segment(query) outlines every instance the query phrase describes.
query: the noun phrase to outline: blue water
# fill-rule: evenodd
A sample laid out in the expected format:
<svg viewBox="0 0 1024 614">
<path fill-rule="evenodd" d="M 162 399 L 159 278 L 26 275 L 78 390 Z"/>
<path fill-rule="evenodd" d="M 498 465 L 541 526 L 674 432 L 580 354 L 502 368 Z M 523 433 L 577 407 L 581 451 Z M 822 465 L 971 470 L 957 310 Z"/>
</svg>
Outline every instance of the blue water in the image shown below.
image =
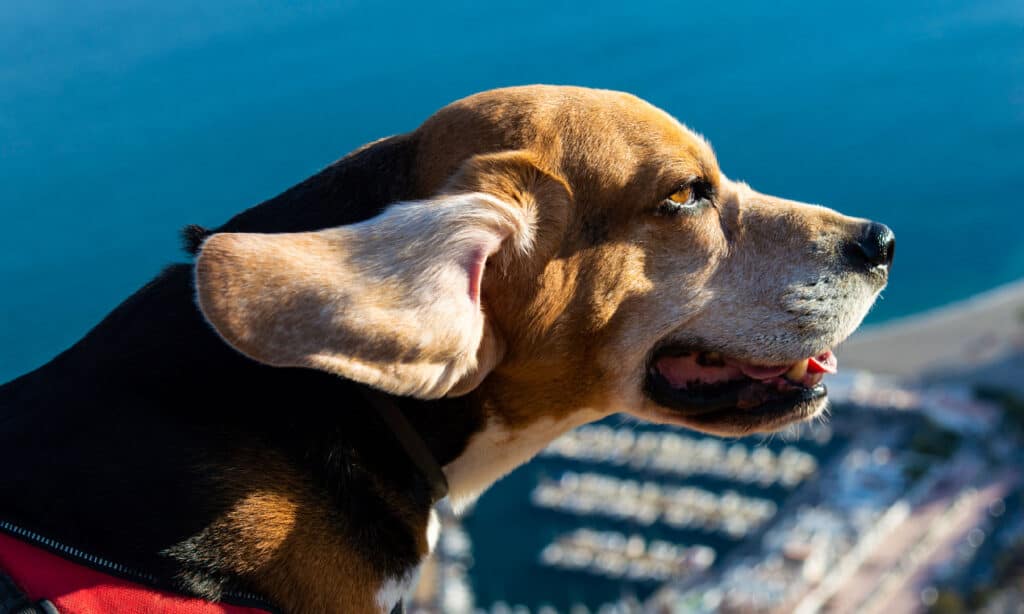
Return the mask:
<svg viewBox="0 0 1024 614">
<path fill-rule="evenodd" d="M 305 3 L 179 0 L 168 2 L 6 0 L 0 3 L 0 216 L 4 258 L 0 260 L 0 382 L 39 365 L 74 341 L 167 262 L 179 259 L 177 229 L 187 223 L 213 224 L 295 183 L 351 149 L 371 139 L 412 129 L 439 106 L 459 97 L 491 87 L 537 82 L 566 83 L 629 90 L 661 106 L 710 138 L 727 173 L 769 193 L 827 204 L 845 212 L 883 220 L 896 230 L 899 246 L 892 284 L 869 320 L 878 321 L 940 305 L 1024 276 L 1024 214 L 1024 4 L 1017 0 L 868 0 L 858 3 L 791 2 L 551 1 L 419 3 L 406 5 L 382 2 Z M 493 556 L 479 572 L 485 598 L 503 595 L 500 569 Z M 500 488 L 481 503 L 481 513 L 499 506 Z"/>
<path fill-rule="evenodd" d="M 614 2 L 419 3 L 351 2 L 336 3 L 210 2 L 65 2 L 9 0 L 0 3 L 0 204 L 5 256 L 0 262 L 0 381 L 38 365 L 75 340 L 165 263 L 179 258 L 176 229 L 187 223 L 213 224 L 291 185 L 363 142 L 413 128 L 439 106 L 466 94 L 497 86 L 536 82 L 569 83 L 629 90 L 665 108 L 710 138 L 727 173 L 769 193 L 828 204 L 845 212 L 884 220 L 896 230 L 900 247 L 891 287 L 870 318 L 877 321 L 961 298 L 1024 275 L 1024 242 L 1019 235 L 1024 177 L 1024 5 L 1019 0 L 883 1 L 828 6 L 820 2 Z"/>
</svg>

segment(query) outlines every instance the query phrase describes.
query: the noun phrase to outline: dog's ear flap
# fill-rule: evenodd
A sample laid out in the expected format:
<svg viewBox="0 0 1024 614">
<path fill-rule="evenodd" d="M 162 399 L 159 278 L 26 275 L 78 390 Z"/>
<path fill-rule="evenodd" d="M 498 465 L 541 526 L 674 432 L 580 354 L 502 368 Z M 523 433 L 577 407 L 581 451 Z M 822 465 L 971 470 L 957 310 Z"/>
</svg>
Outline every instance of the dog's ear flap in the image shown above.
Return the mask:
<svg viewBox="0 0 1024 614">
<path fill-rule="evenodd" d="M 311 367 L 344 376 L 394 394 L 430 398 L 469 392 L 501 359 L 504 349 L 500 335 L 487 323 L 481 299 L 481 282 L 489 258 L 501 267 L 510 259 L 526 258 L 533 246 L 536 205 L 527 187 L 519 192 L 463 191 L 467 186 L 484 187 L 479 171 L 495 172 L 494 160 L 460 173 L 443 193 L 433 199 L 393 204 L 376 217 L 360 223 L 314 232 L 278 234 L 226 233 L 212 235 L 202 244 L 196 263 L 197 302 L 205 317 L 228 343 L 251 358 L 270 365 Z M 521 167 L 522 160 L 509 159 L 502 166 Z"/>
</svg>

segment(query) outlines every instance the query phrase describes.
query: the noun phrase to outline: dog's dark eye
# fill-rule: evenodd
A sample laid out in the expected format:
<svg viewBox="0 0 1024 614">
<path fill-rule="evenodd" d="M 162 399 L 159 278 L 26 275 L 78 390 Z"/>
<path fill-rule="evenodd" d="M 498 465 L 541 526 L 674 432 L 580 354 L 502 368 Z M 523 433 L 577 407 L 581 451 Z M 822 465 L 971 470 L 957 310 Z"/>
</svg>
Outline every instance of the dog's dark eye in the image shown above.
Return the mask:
<svg viewBox="0 0 1024 614">
<path fill-rule="evenodd" d="M 672 216 L 682 214 L 695 212 L 702 208 L 707 202 L 706 196 L 692 185 L 688 185 L 680 188 L 662 201 L 656 209 L 656 214 L 660 216 Z"/>
</svg>

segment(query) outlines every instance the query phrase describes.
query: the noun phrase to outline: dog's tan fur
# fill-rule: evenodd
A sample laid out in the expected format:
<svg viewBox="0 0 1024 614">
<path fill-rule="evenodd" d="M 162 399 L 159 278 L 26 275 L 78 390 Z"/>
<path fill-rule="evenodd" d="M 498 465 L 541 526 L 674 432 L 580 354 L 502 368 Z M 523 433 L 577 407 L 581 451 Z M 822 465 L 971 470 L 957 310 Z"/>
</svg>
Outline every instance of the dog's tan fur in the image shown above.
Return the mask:
<svg viewBox="0 0 1024 614">
<path fill-rule="evenodd" d="M 762 364 L 794 362 L 835 345 L 855 330 L 880 288 L 834 266 L 835 252 L 863 222 L 823 208 L 762 195 L 722 174 L 708 144 L 664 112 L 628 94 L 568 87 L 537 86 L 491 91 L 456 102 L 431 117 L 414 134 L 417 144 L 416 191 L 424 200 L 397 204 L 367 223 L 310 233 L 270 235 L 216 235 L 207 241 L 197 263 L 198 299 L 207 317 L 230 344 L 266 363 L 318 367 L 392 392 L 429 398 L 472 391 L 488 417 L 488 426 L 447 469 L 454 501 L 467 501 L 567 429 L 618 411 L 729 435 L 774 429 L 822 410 L 823 403 L 781 422 L 764 421 L 755 414 L 737 423 L 699 423 L 655 404 L 642 393 L 642 380 L 652 348 L 665 339 L 699 339 L 747 361 Z M 695 215 L 657 216 L 656 206 L 683 183 L 701 180 L 717 192 L 714 205 Z M 278 591 L 268 578 L 267 592 L 300 610 L 312 611 Z M 475 270 L 487 258 L 479 302 L 473 290 Z"/>
</svg>

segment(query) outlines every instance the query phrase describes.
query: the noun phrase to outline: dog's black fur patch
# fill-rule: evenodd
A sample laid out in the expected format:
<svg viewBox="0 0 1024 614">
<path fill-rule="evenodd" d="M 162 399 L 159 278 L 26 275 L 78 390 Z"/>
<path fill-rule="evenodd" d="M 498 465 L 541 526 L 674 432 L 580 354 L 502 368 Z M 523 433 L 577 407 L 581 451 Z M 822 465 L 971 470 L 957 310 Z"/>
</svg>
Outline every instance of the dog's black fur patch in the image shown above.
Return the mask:
<svg viewBox="0 0 1024 614">
<path fill-rule="evenodd" d="M 598 245 L 609 241 L 609 222 L 603 215 L 597 214 L 590 214 L 582 221 L 582 235 L 589 245 Z"/>
<path fill-rule="evenodd" d="M 174 264 L 120 305 L 78 343 L 44 366 L 0 387 L 0 517 L 30 530 L 156 576 L 166 583 L 207 598 L 216 598 L 223 589 L 249 589 L 242 579 L 226 575 L 190 540 L 234 503 L 217 493 L 229 491 L 218 468 L 229 467 L 240 456 L 257 457 L 270 450 L 311 481 L 339 517 L 338 532 L 378 570 L 387 575 L 403 572 L 419 560 L 416 542 L 392 502 L 379 496 L 380 485 L 401 494 L 400 506 L 426 514 L 430 504 L 429 487 L 380 418 L 367 405 L 357 384 L 316 370 L 267 367 L 238 354 L 218 337 L 195 305 L 192 267 Z M 185 247 L 192 254 L 211 232 L 297 232 L 348 224 L 373 216 L 392 201 L 422 197 L 413 192 L 415 144 L 405 135 L 379 141 L 350 155 L 275 198 L 239 214 L 214 231 L 195 226 L 185 229 Z M 426 402 L 399 398 L 397 402 L 442 465 L 456 458 L 483 421 L 466 398 Z"/>
</svg>

